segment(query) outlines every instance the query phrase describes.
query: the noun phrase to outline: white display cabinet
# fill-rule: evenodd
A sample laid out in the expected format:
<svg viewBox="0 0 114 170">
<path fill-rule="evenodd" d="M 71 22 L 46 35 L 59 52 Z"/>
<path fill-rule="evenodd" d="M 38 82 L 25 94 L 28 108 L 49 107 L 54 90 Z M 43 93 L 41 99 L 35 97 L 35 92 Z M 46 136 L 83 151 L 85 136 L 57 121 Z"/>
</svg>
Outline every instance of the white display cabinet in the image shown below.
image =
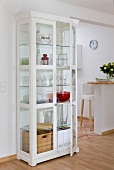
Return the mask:
<svg viewBox="0 0 114 170">
<path fill-rule="evenodd" d="M 52 159 L 61 156 L 68 154 L 72 156 L 74 152 L 79 152 L 79 149 L 77 145 L 77 76 L 77 59 L 76 28 L 79 20 L 74 20 L 67 18 L 31 11 L 32 12 L 20 14 L 16 16 L 17 26 L 17 158 L 26 161 L 29 165 L 34 166 L 38 163 Z"/>
</svg>

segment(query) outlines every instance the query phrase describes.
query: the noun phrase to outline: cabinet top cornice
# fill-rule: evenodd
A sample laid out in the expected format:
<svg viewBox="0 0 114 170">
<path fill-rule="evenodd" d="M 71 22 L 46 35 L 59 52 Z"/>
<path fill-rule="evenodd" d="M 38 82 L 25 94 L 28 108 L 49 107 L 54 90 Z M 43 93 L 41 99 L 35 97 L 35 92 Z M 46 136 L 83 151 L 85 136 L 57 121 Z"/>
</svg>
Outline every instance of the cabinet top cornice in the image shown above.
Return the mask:
<svg viewBox="0 0 114 170">
<path fill-rule="evenodd" d="M 19 21 L 25 19 L 32 18 L 47 19 L 53 21 L 54 21 L 69 22 L 74 21 L 74 22 L 77 26 L 79 22 L 79 20 L 70 18 L 71 17 L 66 17 L 54 15 L 53 14 L 43 13 L 35 11 L 29 11 L 27 12 L 20 13 L 15 16 L 16 21 Z"/>
</svg>

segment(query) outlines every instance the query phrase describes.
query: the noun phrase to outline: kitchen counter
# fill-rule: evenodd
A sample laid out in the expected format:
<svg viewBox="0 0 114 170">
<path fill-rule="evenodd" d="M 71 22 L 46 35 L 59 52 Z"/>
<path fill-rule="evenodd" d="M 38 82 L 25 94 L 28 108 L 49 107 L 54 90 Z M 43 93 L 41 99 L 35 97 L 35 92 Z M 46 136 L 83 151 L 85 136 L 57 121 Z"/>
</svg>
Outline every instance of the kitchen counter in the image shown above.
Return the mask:
<svg viewBox="0 0 114 170">
<path fill-rule="evenodd" d="M 99 82 L 95 81 L 97 82 L 87 82 L 90 84 L 94 84 L 94 133 L 98 134 L 100 135 L 109 133 L 114 132 L 114 82 Z"/>
</svg>

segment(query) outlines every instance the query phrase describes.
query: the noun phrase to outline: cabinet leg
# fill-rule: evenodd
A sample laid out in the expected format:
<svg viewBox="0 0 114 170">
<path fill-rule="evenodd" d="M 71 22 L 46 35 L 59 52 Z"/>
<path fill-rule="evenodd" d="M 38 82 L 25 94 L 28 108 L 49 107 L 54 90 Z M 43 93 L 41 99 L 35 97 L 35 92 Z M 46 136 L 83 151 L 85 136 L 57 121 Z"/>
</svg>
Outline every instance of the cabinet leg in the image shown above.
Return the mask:
<svg viewBox="0 0 114 170">
<path fill-rule="evenodd" d="M 17 154 L 17 159 L 20 160 L 20 158 Z"/>
<path fill-rule="evenodd" d="M 79 153 L 79 147 L 76 147 L 76 151 L 74 152 Z"/>
<path fill-rule="evenodd" d="M 84 99 L 82 99 L 81 110 L 81 111 L 80 124 L 81 128 L 82 127 L 83 117 L 84 105 Z"/>
<path fill-rule="evenodd" d="M 34 163 L 28 162 L 29 165 L 33 167 L 37 165 L 38 164 Z"/>
</svg>

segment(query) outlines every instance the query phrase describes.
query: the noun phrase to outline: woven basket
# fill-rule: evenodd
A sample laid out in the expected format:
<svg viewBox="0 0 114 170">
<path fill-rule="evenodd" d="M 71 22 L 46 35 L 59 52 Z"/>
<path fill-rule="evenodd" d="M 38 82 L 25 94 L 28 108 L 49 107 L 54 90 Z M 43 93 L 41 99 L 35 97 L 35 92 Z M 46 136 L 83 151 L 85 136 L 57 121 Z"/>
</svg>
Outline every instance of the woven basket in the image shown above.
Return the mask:
<svg viewBox="0 0 114 170">
<path fill-rule="evenodd" d="M 52 131 L 48 130 L 37 130 L 37 153 L 40 153 L 48 151 L 53 149 L 53 135 Z M 23 130 L 22 133 L 22 150 L 28 153 L 30 152 L 29 149 L 29 131 Z"/>
<path fill-rule="evenodd" d="M 53 128 L 53 125 L 50 123 L 37 123 L 37 129 L 42 129 L 43 130 L 47 129 L 48 130 Z"/>
</svg>

